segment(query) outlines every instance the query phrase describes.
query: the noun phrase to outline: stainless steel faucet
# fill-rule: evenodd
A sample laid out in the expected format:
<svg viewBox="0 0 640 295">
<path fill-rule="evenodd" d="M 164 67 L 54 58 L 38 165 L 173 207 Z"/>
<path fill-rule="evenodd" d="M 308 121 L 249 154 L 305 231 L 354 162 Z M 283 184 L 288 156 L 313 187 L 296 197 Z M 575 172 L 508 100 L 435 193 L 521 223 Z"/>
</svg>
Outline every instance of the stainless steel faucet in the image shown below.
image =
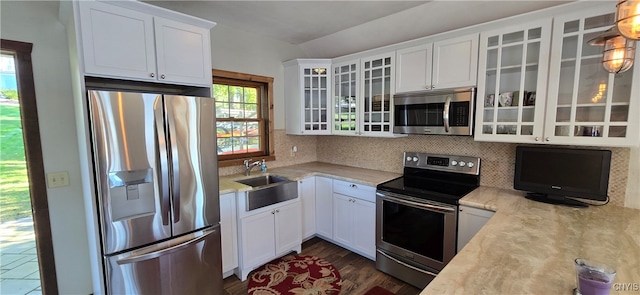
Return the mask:
<svg viewBox="0 0 640 295">
<path fill-rule="evenodd" d="M 251 163 L 252 160 L 250 159 L 246 160 L 244 160 L 245 176 L 249 176 L 250 174 L 251 169 L 256 166 L 260 165 L 263 163 L 260 161 L 258 161 Z"/>
</svg>

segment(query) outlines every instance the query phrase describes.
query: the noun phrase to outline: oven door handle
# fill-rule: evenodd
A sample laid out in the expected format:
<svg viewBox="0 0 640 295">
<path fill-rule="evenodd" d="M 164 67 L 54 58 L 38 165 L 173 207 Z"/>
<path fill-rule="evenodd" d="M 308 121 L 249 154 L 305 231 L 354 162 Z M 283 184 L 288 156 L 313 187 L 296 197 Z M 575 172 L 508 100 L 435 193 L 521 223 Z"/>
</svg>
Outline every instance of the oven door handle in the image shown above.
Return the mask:
<svg viewBox="0 0 640 295">
<path fill-rule="evenodd" d="M 450 117 L 450 114 L 451 96 L 447 96 L 444 104 L 443 115 L 443 120 L 445 132 L 449 133 L 450 125 L 449 121 Z"/>
<path fill-rule="evenodd" d="M 409 264 L 403 262 L 399 260 L 394 258 L 380 250 L 376 250 L 378 253 L 395 262 L 401 265 L 416 271 L 435 277 L 437 276 L 437 274 L 418 268 Z"/>
<path fill-rule="evenodd" d="M 436 211 L 447 212 L 454 212 L 458 211 L 454 208 L 451 208 L 439 206 L 431 204 L 422 203 L 406 200 L 401 199 L 387 195 L 377 192 L 376 193 L 377 196 L 394 202 L 421 208 L 427 209 L 431 209 Z"/>
</svg>

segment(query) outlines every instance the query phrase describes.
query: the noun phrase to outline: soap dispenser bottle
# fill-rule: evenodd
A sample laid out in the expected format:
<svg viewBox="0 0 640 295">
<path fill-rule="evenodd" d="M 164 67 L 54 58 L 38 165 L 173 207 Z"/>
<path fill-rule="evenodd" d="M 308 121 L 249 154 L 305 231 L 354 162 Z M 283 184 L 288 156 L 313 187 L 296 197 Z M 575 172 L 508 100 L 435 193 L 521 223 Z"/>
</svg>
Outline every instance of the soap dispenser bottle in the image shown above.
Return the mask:
<svg viewBox="0 0 640 295">
<path fill-rule="evenodd" d="M 262 159 L 261 166 L 261 172 L 265 173 L 266 171 L 267 173 L 267 168 L 266 163 L 264 159 Z"/>
</svg>

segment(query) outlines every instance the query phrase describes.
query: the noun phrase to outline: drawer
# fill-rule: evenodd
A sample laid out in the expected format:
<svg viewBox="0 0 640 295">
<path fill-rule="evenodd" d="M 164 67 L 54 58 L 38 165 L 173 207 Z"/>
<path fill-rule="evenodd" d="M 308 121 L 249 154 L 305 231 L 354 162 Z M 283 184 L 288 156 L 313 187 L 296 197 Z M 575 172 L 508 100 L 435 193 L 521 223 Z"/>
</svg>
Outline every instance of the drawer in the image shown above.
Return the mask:
<svg viewBox="0 0 640 295">
<path fill-rule="evenodd" d="M 376 188 L 374 187 L 357 183 L 339 180 L 333 179 L 333 192 L 361 199 L 372 202 L 375 202 L 375 194 Z"/>
</svg>

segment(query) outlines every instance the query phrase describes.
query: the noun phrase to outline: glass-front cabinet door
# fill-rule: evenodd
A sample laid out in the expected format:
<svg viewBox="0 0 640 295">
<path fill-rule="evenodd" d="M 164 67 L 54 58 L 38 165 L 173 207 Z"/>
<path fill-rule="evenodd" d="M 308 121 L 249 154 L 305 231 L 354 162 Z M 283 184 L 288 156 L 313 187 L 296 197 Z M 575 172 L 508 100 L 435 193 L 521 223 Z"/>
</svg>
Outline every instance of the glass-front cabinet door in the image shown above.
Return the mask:
<svg viewBox="0 0 640 295">
<path fill-rule="evenodd" d="M 635 144 L 638 136 L 638 105 L 640 77 L 637 64 L 626 72 L 615 74 L 608 73 L 601 64 L 603 46 L 591 46 L 587 42 L 613 26 L 615 19 L 614 5 L 608 5 L 590 10 L 555 18 L 549 84 L 549 98 L 545 131 L 545 141 L 556 144 L 603 145 L 610 146 L 626 146 Z M 636 64 L 640 55 L 636 51 Z"/>
<path fill-rule="evenodd" d="M 361 104 L 362 114 L 362 120 L 360 134 L 371 136 L 393 136 L 392 119 L 392 99 L 394 80 L 394 76 L 393 78 L 395 53 L 392 53 L 369 57 L 361 59 L 362 86 L 361 90 L 362 98 Z"/>
<path fill-rule="evenodd" d="M 288 134 L 303 134 L 308 135 L 331 134 L 330 121 L 331 123 L 331 110 L 329 101 L 331 93 L 331 61 L 318 59 L 299 59 L 290 61 L 284 63 L 285 69 L 285 93 L 286 129 Z"/>
<path fill-rule="evenodd" d="M 332 69 L 333 77 L 333 117 L 333 129 L 331 133 L 341 135 L 356 135 L 359 131 L 358 124 L 359 120 L 358 107 L 359 97 L 358 93 L 359 67 L 359 60 L 351 62 L 347 62 L 333 65 Z"/>
<path fill-rule="evenodd" d="M 549 50 L 551 37 L 551 18 L 481 33 L 480 44 L 479 71 L 476 116 L 475 139 L 482 141 L 521 142 L 531 142 L 540 141 L 543 133 L 543 126 L 545 106 L 546 78 L 548 71 Z"/>
</svg>

